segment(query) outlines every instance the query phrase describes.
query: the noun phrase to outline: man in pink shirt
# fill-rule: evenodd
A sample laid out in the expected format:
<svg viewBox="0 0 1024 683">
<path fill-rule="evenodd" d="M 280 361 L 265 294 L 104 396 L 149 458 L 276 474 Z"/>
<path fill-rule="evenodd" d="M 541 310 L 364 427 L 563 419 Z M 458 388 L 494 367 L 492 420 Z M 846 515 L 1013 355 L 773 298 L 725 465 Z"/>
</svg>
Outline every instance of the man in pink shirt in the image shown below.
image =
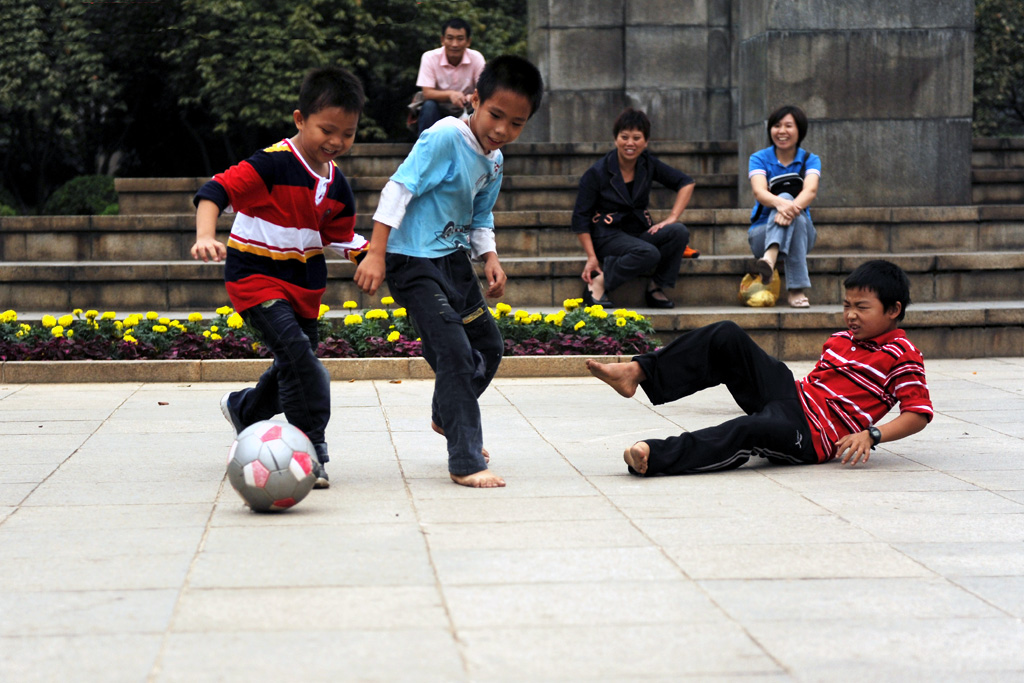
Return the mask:
<svg viewBox="0 0 1024 683">
<path fill-rule="evenodd" d="M 468 104 L 477 80 L 485 65 L 485 60 L 480 52 L 470 49 L 471 39 L 471 29 L 467 22 L 458 18 L 451 18 L 443 25 L 441 37 L 442 47 L 425 52 L 422 56 L 416 85 L 422 89 L 423 105 L 418 118 L 418 134 L 422 132 L 440 119 L 450 115 L 459 116 Z"/>
</svg>

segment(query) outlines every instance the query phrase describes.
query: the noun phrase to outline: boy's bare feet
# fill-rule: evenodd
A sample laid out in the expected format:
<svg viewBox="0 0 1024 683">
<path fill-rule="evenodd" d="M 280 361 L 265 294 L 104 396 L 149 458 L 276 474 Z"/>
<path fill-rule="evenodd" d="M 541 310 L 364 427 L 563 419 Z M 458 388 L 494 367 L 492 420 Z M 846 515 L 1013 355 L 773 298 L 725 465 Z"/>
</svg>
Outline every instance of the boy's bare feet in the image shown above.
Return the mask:
<svg viewBox="0 0 1024 683">
<path fill-rule="evenodd" d="M 444 430 L 431 420 L 431 429 L 440 435 L 444 436 L 445 434 Z M 482 447 L 481 452 L 483 456 L 486 463 L 489 463 L 490 459 L 488 450 Z"/>
<path fill-rule="evenodd" d="M 649 445 L 643 441 L 639 441 L 624 451 L 624 460 L 628 466 L 640 474 L 644 474 L 647 470 L 650 451 Z"/>
<path fill-rule="evenodd" d="M 629 398 L 634 395 L 639 385 L 646 377 L 636 361 L 631 361 L 627 363 L 601 363 L 592 359 L 587 359 L 586 365 L 591 374 L 605 382 L 623 396 Z"/>
<path fill-rule="evenodd" d="M 505 487 L 506 484 L 503 478 L 485 469 L 475 473 L 467 475 L 457 475 L 450 473 L 451 480 L 456 483 L 464 486 L 478 488 L 490 488 Z"/>
</svg>

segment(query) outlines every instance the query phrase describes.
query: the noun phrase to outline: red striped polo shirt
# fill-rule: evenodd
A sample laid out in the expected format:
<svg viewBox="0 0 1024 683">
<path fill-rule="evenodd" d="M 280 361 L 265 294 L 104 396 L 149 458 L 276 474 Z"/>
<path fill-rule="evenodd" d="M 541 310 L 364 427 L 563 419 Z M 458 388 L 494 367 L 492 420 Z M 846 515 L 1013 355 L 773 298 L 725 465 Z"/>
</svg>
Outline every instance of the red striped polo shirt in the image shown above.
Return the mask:
<svg viewBox="0 0 1024 683">
<path fill-rule="evenodd" d="M 898 403 L 901 412 L 915 412 L 923 415 L 930 421 L 933 415 L 922 355 L 908 339 L 902 329 L 896 329 L 870 340 L 856 341 L 849 331 L 836 332 L 826 340 L 821 357 L 813 370 L 795 384 L 813 437 L 814 446 L 820 462 L 835 458 L 835 443 L 845 435 L 862 431 L 875 424 Z"/>
</svg>

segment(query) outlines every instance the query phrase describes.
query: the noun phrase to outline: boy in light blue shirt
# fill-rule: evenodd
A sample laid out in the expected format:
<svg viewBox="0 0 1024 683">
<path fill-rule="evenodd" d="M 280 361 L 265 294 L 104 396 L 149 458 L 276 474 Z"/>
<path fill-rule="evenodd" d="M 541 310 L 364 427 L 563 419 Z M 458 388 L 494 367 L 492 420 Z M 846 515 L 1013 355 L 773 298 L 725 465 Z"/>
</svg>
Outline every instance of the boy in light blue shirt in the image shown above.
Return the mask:
<svg viewBox="0 0 1024 683">
<path fill-rule="evenodd" d="M 506 278 L 496 254 L 492 210 L 500 188 L 503 164 L 500 148 L 516 139 L 541 103 L 543 84 L 539 71 L 526 59 L 506 55 L 489 62 L 480 76 L 472 100 L 474 112 L 468 123 L 448 116 L 425 131 L 382 192 L 366 257 L 356 270 L 355 283 L 371 296 L 386 278 L 392 297 L 406 308 L 421 337 L 424 357 L 436 374 L 432 406 L 432 428 L 447 438 L 450 477 L 458 484 L 481 488 L 504 487 L 505 481 L 487 468 L 488 456 L 483 447 L 478 398 L 488 386 L 502 359 L 503 341 L 484 300 L 470 257 L 483 261 L 489 299 L 503 296 Z"/>
</svg>

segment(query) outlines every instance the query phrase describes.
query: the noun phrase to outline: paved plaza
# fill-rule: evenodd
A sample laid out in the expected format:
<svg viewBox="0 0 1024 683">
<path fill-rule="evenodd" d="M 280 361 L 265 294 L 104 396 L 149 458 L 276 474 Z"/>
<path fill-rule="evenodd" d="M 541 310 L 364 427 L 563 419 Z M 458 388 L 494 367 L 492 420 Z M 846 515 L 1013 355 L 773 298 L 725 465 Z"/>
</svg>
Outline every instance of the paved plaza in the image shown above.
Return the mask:
<svg viewBox="0 0 1024 683">
<path fill-rule="evenodd" d="M 333 382 L 331 485 L 282 515 L 249 513 L 223 476 L 231 433 L 216 404 L 230 383 L 0 384 L 0 681 L 538 681 L 542 680 L 883 681 L 1024 681 L 1024 358 L 928 362 L 936 419 L 922 434 L 880 448 L 867 466 L 850 469 L 834 463 L 800 468 L 756 464 L 728 473 L 646 480 L 627 475 L 621 449 L 644 436 L 663 436 L 705 426 L 737 414 L 723 388 L 656 409 L 642 396 L 625 400 L 593 378 L 498 379 L 481 400 L 493 469 L 508 480 L 505 490 L 469 490 L 449 482 L 443 440 L 428 429 L 431 382 L 422 380 Z M 812 363 L 790 363 L 799 375 Z"/>
</svg>

